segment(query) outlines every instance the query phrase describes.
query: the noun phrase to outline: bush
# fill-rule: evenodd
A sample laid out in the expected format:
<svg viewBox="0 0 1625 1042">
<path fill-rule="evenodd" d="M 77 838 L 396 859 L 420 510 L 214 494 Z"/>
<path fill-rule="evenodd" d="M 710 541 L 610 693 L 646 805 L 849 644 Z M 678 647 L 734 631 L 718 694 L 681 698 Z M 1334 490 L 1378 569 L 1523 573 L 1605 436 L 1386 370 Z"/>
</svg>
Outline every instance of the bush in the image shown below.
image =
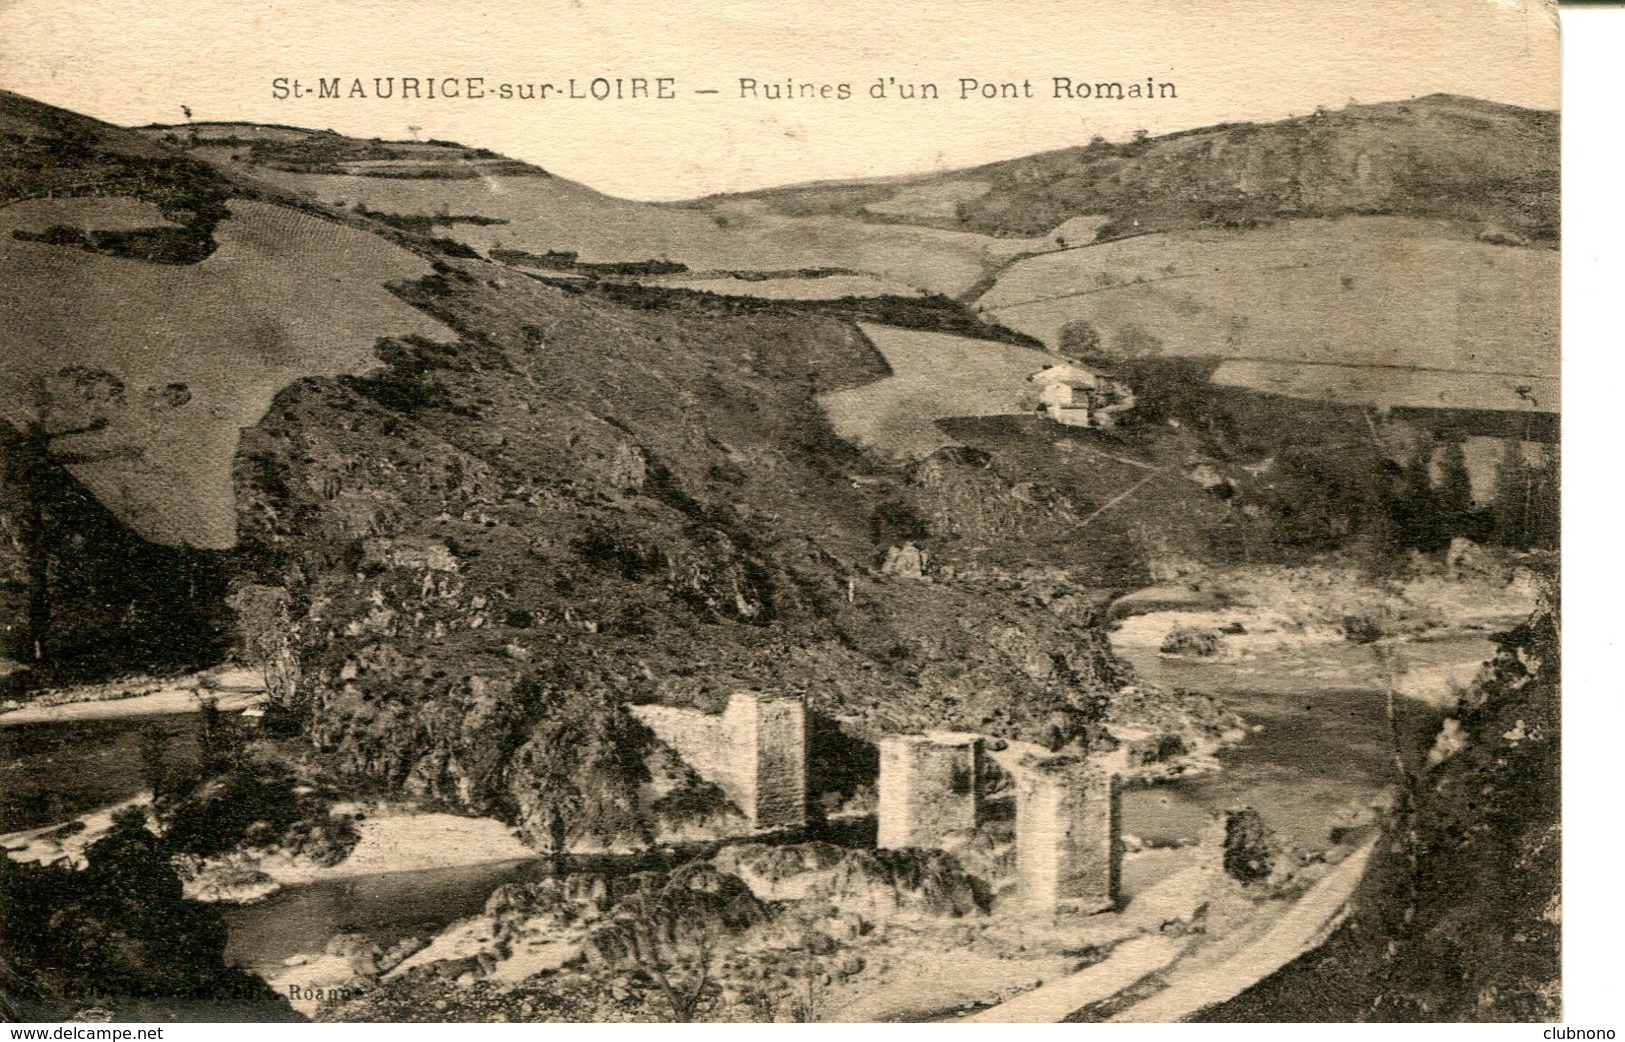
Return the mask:
<svg viewBox="0 0 1625 1042">
<path fill-rule="evenodd" d="M 1344 615 L 1341 626 L 1346 640 L 1356 644 L 1371 644 L 1381 639 L 1386 635 L 1387 629 L 1381 620 L 1366 615 Z"/>
<path fill-rule="evenodd" d="M 25 1020 L 63 1020 L 88 1004 L 116 1005 L 135 1000 L 147 1019 L 184 1019 L 189 1002 L 256 1001 L 266 1016 L 288 1020 L 291 1016 L 260 979 L 225 964 L 226 926 L 215 908 L 183 899 L 181 882 L 160 839 L 147 829 L 144 811 L 132 808 L 118 813 L 107 836 L 88 847 L 85 870 L 19 864 L 0 857 L 0 965 L 6 968 L 3 1008 Z"/>
<path fill-rule="evenodd" d="M 1173 655 L 1186 655 L 1200 657 L 1211 657 L 1219 653 L 1222 646 L 1222 639 L 1216 631 L 1187 626 L 1179 626 L 1169 632 L 1164 639 L 1160 647 L 1161 653 Z"/>
<path fill-rule="evenodd" d="M 702 824 L 712 818 L 727 812 L 730 807 L 730 802 L 720 787 L 713 783 L 695 779 L 690 780 L 674 788 L 652 804 L 650 810 L 660 820 L 670 825 Z"/>
<path fill-rule="evenodd" d="M 330 816 L 324 799 L 314 793 L 302 792 L 293 774 L 275 762 L 249 760 L 203 783 L 188 795 L 163 810 L 165 847 L 171 852 L 206 857 L 219 854 L 243 844 L 282 846 L 292 854 L 309 856 L 319 864 L 335 864 L 352 850 L 358 837 L 349 819 Z"/>
</svg>

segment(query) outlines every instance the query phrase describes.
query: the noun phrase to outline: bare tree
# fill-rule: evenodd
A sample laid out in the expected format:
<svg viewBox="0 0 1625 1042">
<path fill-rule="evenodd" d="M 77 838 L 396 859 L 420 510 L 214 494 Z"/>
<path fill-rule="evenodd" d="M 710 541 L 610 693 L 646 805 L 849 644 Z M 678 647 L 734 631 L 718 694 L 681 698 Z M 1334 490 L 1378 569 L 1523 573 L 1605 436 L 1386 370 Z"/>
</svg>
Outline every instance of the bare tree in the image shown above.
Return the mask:
<svg viewBox="0 0 1625 1042">
<path fill-rule="evenodd" d="M 717 972 L 732 938 L 764 918 L 765 908 L 741 880 L 718 872 L 713 866 L 699 862 L 673 872 L 659 891 L 634 893 L 617 905 L 614 924 L 604 938 L 607 948 L 623 953 L 627 969 L 657 985 L 652 998 L 672 1022 L 687 1023 L 711 1017 L 722 1002 L 725 990 Z"/>
<path fill-rule="evenodd" d="M 299 676 L 298 662 L 292 646 L 292 623 L 289 610 L 290 595 L 284 587 L 250 583 L 242 586 L 227 599 L 227 604 L 237 613 L 244 652 L 260 670 L 266 686 L 267 694 L 272 704 L 284 709 L 293 709 Z"/>
<path fill-rule="evenodd" d="M 678 933 L 682 935 L 675 943 L 661 946 L 661 951 L 645 966 L 660 988 L 675 1023 L 692 1023 L 707 1006 L 715 989 L 712 974 L 715 953 L 711 939 L 703 927 L 687 931 L 679 925 Z"/>
<path fill-rule="evenodd" d="M 795 1023 L 817 1023 L 823 1019 L 825 1003 L 821 987 L 825 969 L 815 950 L 817 946 L 812 929 L 808 929 L 804 934 L 801 947 L 800 986 L 792 996 L 789 1003 L 790 1020 Z"/>
<path fill-rule="evenodd" d="M 1392 631 L 1384 626 L 1384 639 L 1373 642 L 1373 650 L 1386 691 L 1385 710 L 1390 737 L 1394 768 L 1400 784 L 1394 823 L 1404 853 L 1405 873 L 1404 891 L 1406 904 L 1400 929 L 1407 932 L 1416 914 L 1419 898 L 1420 839 L 1416 825 L 1420 778 L 1406 762 L 1399 710 L 1398 678 L 1404 671 L 1404 665 L 1399 659 L 1391 643 Z M 1396 941 L 1391 940 L 1387 951 L 1390 961 L 1398 948 Z"/>
<path fill-rule="evenodd" d="M 168 761 L 167 743 L 162 729 L 157 725 L 149 725 L 142 731 L 138 753 L 143 781 L 152 792 L 155 800 L 159 800 L 168 794 L 173 772 Z"/>
</svg>

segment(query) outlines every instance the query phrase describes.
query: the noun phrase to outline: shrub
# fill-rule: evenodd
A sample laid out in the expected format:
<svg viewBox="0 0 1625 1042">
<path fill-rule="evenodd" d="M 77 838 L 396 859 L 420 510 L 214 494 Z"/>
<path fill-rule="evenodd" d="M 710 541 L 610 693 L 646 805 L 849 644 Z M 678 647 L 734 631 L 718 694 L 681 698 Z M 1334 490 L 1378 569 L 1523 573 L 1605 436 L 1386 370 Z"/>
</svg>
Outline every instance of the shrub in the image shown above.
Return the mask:
<svg viewBox="0 0 1625 1042">
<path fill-rule="evenodd" d="M 1212 657 L 1220 651 L 1223 641 L 1216 631 L 1187 626 L 1179 626 L 1169 632 L 1161 643 L 1160 651 L 1165 654 L 1204 657 Z"/>
</svg>

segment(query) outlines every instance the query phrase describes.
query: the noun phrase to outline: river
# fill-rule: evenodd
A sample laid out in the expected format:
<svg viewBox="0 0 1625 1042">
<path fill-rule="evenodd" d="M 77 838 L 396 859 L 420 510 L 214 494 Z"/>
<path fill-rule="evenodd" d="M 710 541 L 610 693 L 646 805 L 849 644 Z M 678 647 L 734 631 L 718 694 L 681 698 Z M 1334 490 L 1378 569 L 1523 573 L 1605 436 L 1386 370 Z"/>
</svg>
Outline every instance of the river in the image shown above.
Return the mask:
<svg viewBox="0 0 1625 1042">
<path fill-rule="evenodd" d="M 1213 693 L 1244 717 L 1252 731 L 1244 740 L 1220 752 L 1221 771 L 1128 790 L 1124 795 L 1123 828 L 1156 846 L 1194 839 L 1216 811 L 1244 804 L 1257 809 L 1269 824 L 1305 849 L 1325 848 L 1334 814 L 1351 804 L 1368 801 L 1394 782 L 1393 747 L 1382 688 L 1354 666 L 1369 659 L 1369 650 L 1335 648 L 1298 669 L 1282 663 L 1189 661 L 1127 647 L 1119 649 L 1148 682 Z M 289 955 L 319 952 L 336 932 L 361 932 L 386 945 L 408 936 L 430 936 L 455 920 L 478 912 L 497 885 L 542 877 L 555 869 L 544 859 L 344 878 L 290 887 L 258 904 L 221 907 L 229 928 L 228 957 L 259 972 L 274 972 Z M 143 789 L 139 751 L 144 731 L 155 729 L 176 764 L 196 762 L 195 713 L 136 719 L 30 725 L 0 730 L 8 781 L 0 802 L 0 832 L 41 825 L 128 798 Z M 1470 667 L 1490 656 L 1494 647 L 1481 635 L 1466 635 L 1401 651 L 1415 662 Z M 1400 746 L 1413 762 L 1425 753 L 1443 713 L 1425 701 L 1403 698 L 1399 700 Z M 616 872 L 652 866 L 646 856 L 592 866 Z"/>
<path fill-rule="evenodd" d="M 197 735 L 198 716 L 195 712 L 137 717 L 28 724 L 0 728 L 0 759 L 5 775 L 0 787 L 0 835 L 56 823 L 130 798 L 149 788 L 142 775 L 142 739 L 150 731 L 162 742 L 165 762 L 175 771 L 188 772 L 196 768 L 200 751 Z"/>
<path fill-rule="evenodd" d="M 1308 655 L 1232 661 L 1196 660 L 1161 655 L 1153 648 L 1126 645 L 1115 648 L 1148 683 L 1212 694 L 1243 717 L 1252 733 L 1216 756 L 1224 770 L 1128 790 L 1124 797 L 1124 829 L 1151 843 L 1165 843 L 1194 838 L 1215 812 L 1244 804 L 1255 808 L 1269 825 L 1305 849 L 1325 849 L 1336 813 L 1352 805 L 1367 802 L 1397 781 L 1394 759 L 1395 736 L 1386 715 L 1386 690 L 1370 648 L 1354 645 L 1323 647 Z M 1453 679 L 1458 683 L 1496 650 L 1485 634 L 1468 633 L 1437 640 L 1393 645 L 1395 656 L 1417 694 L 1425 677 L 1438 688 L 1426 698 L 1396 698 L 1398 746 L 1408 765 L 1418 765 L 1441 726 Z"/>
<path fill-rule="evenodd" d="M 509 882 L 539 879 L 550 871 L 547 861 L 529 860 L 352 877 L 288 887 L 260 903 L 221 907 L 228 927 L 227 959 L 264 975 L 282 970 L 284 960 L 292 955 L 320 953 L 335 933 L 360 932 L 386 947 L 408 936 L 431 937 L 455 920 L 478 913 L 496 888 Z"/>
</svg>

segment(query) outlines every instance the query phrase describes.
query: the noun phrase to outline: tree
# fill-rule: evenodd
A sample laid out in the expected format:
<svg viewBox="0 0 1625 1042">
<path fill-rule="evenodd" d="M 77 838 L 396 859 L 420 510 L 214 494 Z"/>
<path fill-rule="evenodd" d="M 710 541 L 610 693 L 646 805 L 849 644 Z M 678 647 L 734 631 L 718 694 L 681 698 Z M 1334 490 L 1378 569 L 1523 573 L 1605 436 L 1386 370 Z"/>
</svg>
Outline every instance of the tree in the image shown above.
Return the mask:
<svg viewBox="0 0 1625 1042">
<path fill-rule="evenodd" d="M 168 794 L 171 781 L 171 770 L 168 762 L 165 736 L 159 725 L 148 725 L 142 732 L 138 754 L 142 779 L 157 801 Z"/>
<path fill-rule="evenodd" d="M 1419 432 L 1408 458 L 1395 482 L 1393 520 L 1401 545 L 1427 553 L 1441 551 L 1448 543 L 1451 534 L 1445 529 L 1437 510 L 1431 472 L 1435 447 L 1432 437 L 1425 432 Z"/>
<path fill-rule="evenodd" d="M 659 953 L 645 965 L 659 986 L 675 1023 L 691 1023 L 711 1002 L 717 989 L 711 974 L 715 955 L 711 939 L 701 930 L 691 931 L 678 928 L 679 937 L 672 943 L 663 946 Z"/>
<path fill-rule="evenodd" d="M 100 1005 L 130 999 L 168 1000 L 249 1000 L 271 1003 L 277 1001 L 262 980 L 225 964 L 226 925 L 215 908 L 187 900 L 164 843 L 148 829 L 145 811 L 135 807 L 116 812 L 110 832 L 86 850 L 87 868 L 77 872 L 24 864 L 0 873 L 0 906 L 5 907 L 0 943 L 0 962 L 15 966 L 40 992 L 72 1007 L 88 1000 Z"/>
<path fill-rule="evenodd" d="M 1435 496 L 1435 512 L 1440 526 L 1451 536 L 1468 535 L 1470 531 L 1474 505 L 1470 475 L 1467 469 L 1463 445 L 1458 441 L 1447 445 L 1438 457 L 1440 480 Z"/>
<path fill-rule="evenodd" d="M 27 651 L 37 663 L 47 658 L 53 619 L 52 597 L 53 563 L 62 539 L 50 506 L 60 492 L 61 467 L 119 459 L 139 458 L 143 452 L 135 446 L 115 445 L 95 449 L 75 439 L 108 430 L 126 407 L 124 382 L 108 370 L 71 364 L 49 374 L 36 374 L 28 381 L 27 418 L 20 426 L 20 435 L 5 448 L 2 479 L 21 501 L 17 538 L 27 563 L 28 587 Z"/>
<path fill-rule="evenodd" d="M 1493 541 L 1502 545 L 1521 548 L 1555 544 L 1555 488 L 1548 474 L 1529 465 L 1525 459 L 1522 441 L 1508 438 L 1505 442 L 1496 475 L 1496 484 L 1491 513 Z"/>
<path fill-rule="evenodd" d="M 632 893 L 616 905 L 609 925 L 596 932 L 592 943 L 610 953 L 634 979 L 642 978 L 654 982 L 661 1012 L 673 1022 L 689 1023 L 709 1015 L 721 1000 L 724 991 L 716 973 L 720 955 L 729 950 L 733 938 L 766 919 L 770 911 L 739 878 L 723 873 L 707 862 L 695 862 L 673 871 L 662 884 Z"/>
<path fill-rule="evenodd" d="M 1099 356 L 1102 342 L 1099 330 L 1087 320 L 1074 320 L 1064 324 L 1060 332 L 1057 346 L 1061 354 L 1083 360 L 1088 360 Z"/>
<path fill-rule="evenodd" d="M 230 723 L 219 710 L 217 699 L 205 696 L 201 701 L 199 712 L 198 741 L 201 774 L 203 778 L 210 778 L 228 771 L 241 764 L 245 745 L 242 733 Z"/>
<path fill-rule="evenodd" d="M 1113 354 L 1117 359 L 1130 359 L 1159 356 L 1163 353 L 1163 344 L 1160 338 L 1135 324 L 1128 324 L 1121 328 L 1114 339 Z"/>
<path fill-rule="evenodd" d="M 293 626 L 289 610 L 290 597 L 286 588 L 250 583 L 242 586 L 227 599 L 227 604 L 237 613 L 243 652 L 260 670 L 272 705 L 283 710 L 294 710 L 299 676 L 298 660 L 292 646 Z"/>
<path fill-rule="evenodd" d="M 1555 549 L 1559 546 L 1560 528 L 1560 498 L 1558 484 L 1559 467 L 1554 457 L 1549 454 L 1541 465 L 1530 468 L 1530 479 L 1526 495 L 1528 531 L 1528 546 L 1543 549 Z"/>
</svg>

